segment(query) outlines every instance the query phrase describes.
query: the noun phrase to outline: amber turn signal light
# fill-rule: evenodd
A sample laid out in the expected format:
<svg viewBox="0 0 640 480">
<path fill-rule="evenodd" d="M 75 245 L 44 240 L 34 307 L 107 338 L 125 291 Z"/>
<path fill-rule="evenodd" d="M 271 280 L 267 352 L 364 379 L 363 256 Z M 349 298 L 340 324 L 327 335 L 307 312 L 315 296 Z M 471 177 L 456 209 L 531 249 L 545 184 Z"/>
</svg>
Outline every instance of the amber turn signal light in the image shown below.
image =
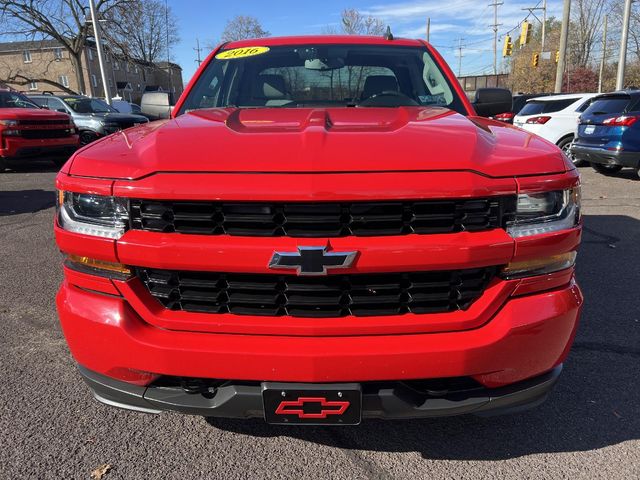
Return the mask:
<svg viewBox="0 0 640 480">
<path fill-rule="evenodd" d="M 126 266 L 121 264 L 104 261 L 82 256 L 72 255 L 68 255 L 67 260 L 72 263 L 90 269 L 101 270 L 107 272 L 114 273 L 126 276 L 131 275 L 131 270 Z"/>
<path fill-rule="evenodd" d="M 502 278 L 509 279 L 514 279 L 547 274 L 566 269 L 572 267 L 575 263 L 577 252 L 573 251 L 547 257 L 510 263 L 502 269 L 501 274 Z"/>
</svg>

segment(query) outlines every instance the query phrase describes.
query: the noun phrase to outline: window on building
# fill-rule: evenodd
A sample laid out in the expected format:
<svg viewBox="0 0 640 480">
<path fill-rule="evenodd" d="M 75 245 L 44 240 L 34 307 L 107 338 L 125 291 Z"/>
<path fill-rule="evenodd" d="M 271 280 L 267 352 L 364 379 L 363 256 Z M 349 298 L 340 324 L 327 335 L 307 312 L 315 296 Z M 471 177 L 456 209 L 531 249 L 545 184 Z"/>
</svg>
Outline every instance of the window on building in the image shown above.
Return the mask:
<svg viewBox="0 0 640 480">
<path fill-rule="evenodd" d="M 33 81 L 29 83 L 29 90 L 32 91 L 38 90 L 38 86 L 37 82 Z"/>
<path fill-rule="evenodd" d="M 91 61 L 93 61 L 94 57 L 93 54 L 93 50 L 90 48 L 87 49 L 88 59 Z"/>
<path fill-rule="evenodd" d="M 28 50 L 24 50 L 23 53 L 23 59 L 24 63 L 31 63 L 32 61 L 31 52 Z"/>
<path fill-rule="evenodd" d="M 109 87 L 112 88 L 113 88 L 113 82 L 112 78 L 109 78 L 108 81 Z"/>
<path fill-rule="evenodd" d="M 61 48 L 55 48 L 54 51 L 54 56 L 56 60 L 61 60 L 63 57 L 63 49 Z"/>
<path fill-rule="evenodd" d="M 95 74 L 91 74 L 91 80 L 93 87 L 97 87 L 98 85 L 97 78 Z"/>
<path fill-rule="evenodd" d="M 69 87 L 69 81 L 68 76 L 64 75 L 60 75 L 58 78 L 58 82 L 62 85 L 67 88 Z"/>
<path fill-rule="evenodd" d="M 125 68 L 126 72 L 130 72 L 130 63 L 128 62 L 125 63 Z"/>
<path fill-rule="evenodd" d="M 114 70 L 120 70 L 119 62 L 118 61 L 114 59 L 114 63 L 113 64 Z"/>
<path fill-rule="evenodd" d="M 139 70 L 137 65 L 138 64 L 134 65 L 134 73 L 137 74 L 139 73 Z"/>
<path fill-rule="evenodd" d="M 138 91 L 142 91 L 142 87 L 141 84 L 137 84 L 137 89 Z"/>
</svg>

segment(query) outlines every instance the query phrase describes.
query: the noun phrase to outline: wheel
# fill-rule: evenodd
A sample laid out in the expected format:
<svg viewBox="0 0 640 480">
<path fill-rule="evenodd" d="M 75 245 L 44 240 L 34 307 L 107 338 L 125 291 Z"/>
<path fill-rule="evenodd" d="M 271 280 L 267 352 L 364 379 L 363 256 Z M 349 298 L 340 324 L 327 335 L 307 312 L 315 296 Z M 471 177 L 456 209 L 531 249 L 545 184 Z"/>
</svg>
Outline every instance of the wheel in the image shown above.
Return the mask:
<svg viewBox="0 0 640 480">
<path fill-rule="evenodd" d="M 640 178 L 640 167 L 635 170 L 636 174 L 636 175 L 638 178 L 639 180 Z"/>
<path fill-rule="evenodd" d="M 83 131 L 82 133 L 81 131 L 79 138 L 79 142 L 80 146 L 84 146 L 87 145 L 92 142 L 96 139 L 96 135 L 92 132 L 88 131 Z"/>
<path fill-rule="evenodd" d="M 622 168 L 622 166 L 618 165 L 593 164 L 592 163 L 593 168 L 599 173 L 606 175 L 614 174 L 615 173 L 619 172 Z"/>
<path fill-rule="evenodd" d="M 587 162 L 580 160 L 576 159 L 574 155 L 571 152 L 571 146 L 574 138 L 573 136 L 569 136 L 562 139 L 557 145 L 565 154 L 572 162 L 576 167 L 585 165 Z"/>
<path fill-rule="evenodd" d="M 0 173 L 4 173 L 4 172 L 6 168 L 6 163 L 1 157 L 0 160 Z"/>
</svg>

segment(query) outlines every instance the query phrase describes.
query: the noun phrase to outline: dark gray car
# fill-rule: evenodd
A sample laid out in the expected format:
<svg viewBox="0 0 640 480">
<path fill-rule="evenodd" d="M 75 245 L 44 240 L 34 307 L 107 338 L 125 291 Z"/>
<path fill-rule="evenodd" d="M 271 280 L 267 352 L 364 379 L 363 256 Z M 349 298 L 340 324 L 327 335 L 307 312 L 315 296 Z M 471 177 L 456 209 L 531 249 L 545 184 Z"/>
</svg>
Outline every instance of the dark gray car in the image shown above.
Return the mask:
<svg viewBox="0 0 640 480">
<path fill-rule="evenodd" d="M 79 132 L 80 144 L 85 145 L 103 136 L 134 126 L 148 122 L 147 118 L 141 115 L 119 113 L 116 109 L 99 99 L 78 95 L 63 95 L 59 96 L 47 95 L 31 95 L 30 99 L 39 105 L 50 110 L 68 113 L 72 118 Z"/>
</svg>

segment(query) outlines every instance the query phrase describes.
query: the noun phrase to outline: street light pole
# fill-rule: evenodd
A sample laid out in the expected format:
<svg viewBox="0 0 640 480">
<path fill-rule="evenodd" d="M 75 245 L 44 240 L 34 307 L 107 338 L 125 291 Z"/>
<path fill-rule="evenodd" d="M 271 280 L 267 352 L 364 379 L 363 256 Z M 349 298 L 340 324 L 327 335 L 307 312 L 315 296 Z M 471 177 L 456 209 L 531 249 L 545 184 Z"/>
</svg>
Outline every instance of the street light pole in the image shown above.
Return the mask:
<svg viewBox="0 0 640 480">
<path fill-rule="evenodd" d="M 620 53 L 616 81 L 616 90 L 620 90 L 623 88 L 626 63 L 627 45 L 632 0 L 625 0 L 622 32 L 620 48 Z"/>
<path fill-rule="evenodd" d="M 107 80 L 106 71 L 104 65 L 104 59 L 101 38 L 100 28 L 96 12 L 95 4 L 94 0 L 89 0 L 90 10 L 97 50 L 99 64 L 105 97 L 107 104 L 111 105 L 111 96 Z"/>
<path fill-rule="evenodd" d="M 561 32 L 559 52 L 559 56 L 556 73 L 554 93 L 561 93 L 566 61 L 566 53 L 568 36 L 571 0 L 564 0 L 563 14 Z"/>
</svg>

